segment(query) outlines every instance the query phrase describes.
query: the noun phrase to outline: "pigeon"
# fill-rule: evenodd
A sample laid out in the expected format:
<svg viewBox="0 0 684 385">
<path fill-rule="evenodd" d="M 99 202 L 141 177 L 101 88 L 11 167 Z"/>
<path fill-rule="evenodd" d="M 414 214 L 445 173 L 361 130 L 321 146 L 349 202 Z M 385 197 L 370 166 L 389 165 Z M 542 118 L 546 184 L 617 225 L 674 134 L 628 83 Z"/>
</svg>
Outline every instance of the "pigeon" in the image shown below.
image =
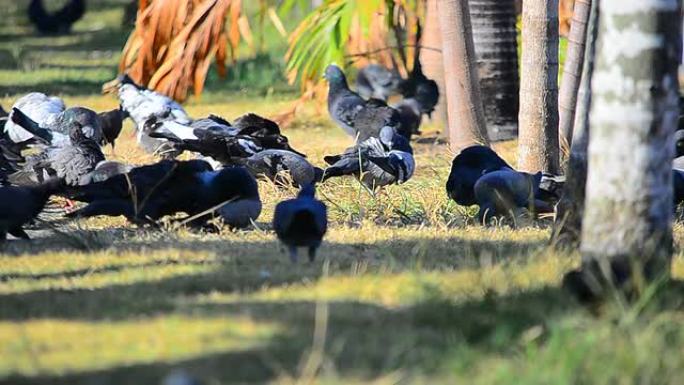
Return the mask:
<svg viewBox="0 0 684 385">
<path fill-rule="evenodd" d="M 325 78 L 329 81 L 328 104 L 328 110 L 332 119 L 351 136 L 357 139 L 357 143 L 362 142 L 371 137 L 377 137 L 384 127 L 391 127 L 396 130 L 399 125 L 399 115 L 397 111 L 389 106 L 382 100 L 372 99 L 367 101 L 349 89 L 345 75 L 339 67 L 333 64 L 326 67 Z"/>
<path fill-rule="evenodd" d="M 54 120 L 47 124 L 38 122 L 32 119 L 21 110 L 17 108 L 13 108 L 10 118 L 13 123 L 20 127 L 34 137 L 39 137 L 52 146 L 61 146 L 69 144 L 70 130 L 73 124 L 78 124 L 81 128 L 85 137 L 93 140 L 98 143 L 103 142 L 104 137 L 99 116 L 93 111 L 89 109 L 81 107 L 74 107 L 65 110 L 58 115 L 54 116 Z"/>
<path fill-rule="evenodd" d="M 242 163 L 253 175 L 257 176 L 262 175 L 274 182 L 281 185 L 293 184 L 296 186 L 303 186 L 317 182 L 322 178 L 323 170 L 313 166 L 303 157 L 296 153 L 285 150 L 269 149 L 257 153 L 245 159 Z M 289 177 L 283 177 L 286 172 Z"/>
<path fill-rule="evenodd" d="M 333 177 L 348 175 L 355 175 L 365 187 L 373 191 L 381 187 L 392 184 L 401 184 L 407 181 L 412 176 L 415 169 L 415 162 L 413 156 L 413 151 L 406 139 L 398 134 L 390 127 L 385 127 L 380 134 L 379 138 L 372 137 L 348 149 L 341 155 L 327 156 L 323 159 L 330 165 L 324 170 L 323 181 Z"/>
<path fill-rule="evenodd" d="M 9 176 L 11 183 L 22 185 L 40 183 L 51 178 L 59 178 L 68 186 L 75 186 L 84 185 L 90 182 L 89 176 L 96 166 L 105 159 L 98 143 L 84 135 L 84 131 L 79 123 L 73 121 L 69 137 L 70 143 L 66 145 L 48 147 L 41 153 L 27 157 L 23 170 L 17 172 Z"/>
<path fill-rule="evenodd" d="M 123 125 L 123 121 L 128 117 L 128 113 L 120 107 L 112 110 L 103 112 L 98 114 L 101 124 L 103 135 L 102 145 L 109 144 L 114 148 L 116 139 L 118 138 L 121 133 Z"/>
<path fill-rule="evenodd" d="M 152 118 L 155 122 L 170 121 L 185 125 L 192 123 L 192 120 L 179 103 L 166 96 L 137 84 L 126 74 L 122 74 L 112 81 L 104 85 L 103 90 L 107 92 L 118 90 L 120 109 L 126 113 L 135 123 L 138 143 L 147 153 L 155 153 L 164 142 L 150 138 L 144 130 L 145 123 Z"/>
<path fill-rule="evenodd" d="M 54 124 L 58 117 L 66 108 L 64 102 L 58 97 L 51 97 L 41 93 L 29 93 L 16 101 L 12 107 L 20 110 L 32 120 L 46 127 Z M 11 140 L 16 143 L 25 141 L 34 137 L 34 135 L 15 123 L 9 118 L 4 125 L 4 134 Z"/>
<path fill-rule="evenodd" d="M 59 10 L 52 14 L 48 13 L 43 4 L 43 0 L 31 0 L 28 10 L 29 20 L 41 34 L 49 35 L 70 33 L 73 24 L 82 18 L 86 9 L 85 0 L 71 0 Z"/>
<path fill-rule="evenodd" d="M 112 176 L 104 181 L 73 188 L 68 191 L 67 197 L 74 200 L 88 203 L 88 205 L 67 215 L 73 218 L 80 218 L 96 216 L 123 216 L 135 224 L 152 224 L 162 217 L 183 212 L 189 216 L 185 219 L 193 226 L 205 225 L 215 210 L 227 225 L 238 228 L 246 227 L 260 215 L 262 205 L 259 196 L 257 182 L 247 170 L 241 167 L 229 167 L 215 172 L 207 162 L 200 160 L 181 161 L 164 160 L 156 164 L 134 168 L 126 174 Z"/>
<path fill-rule="evenodd" d="M 39 185 L 25 187 L 13 186 L 0 187 L 0 245 L 4 242 L 8 233 L 18 238 L 30 239 L 22 227 L 36 218 L 37 215 L 42 211 L 50 197 L 62 189 L 62 185 L 60 180 L 55 179 Z"/>
<path fill-rule="evenodd" d="M 390 96 L 399 94 L 400 85 L 403 79 L 396 71 L 392 71 L 379 64 L 371 64 L 359 70 L 356 80 L 356 89 L 359 95 L 365 99 L 377 99 L 387 101 Z"/>
<path fill-rule="evenodd" d="M 277 124 L 253 114 L 249 114 L 236 120 L 236 127 L 224 120 L 215 116 L 211 116 L 200 121 L 196 121 L 189 125 L 184 125 L 174 122 L 157 122 L 153 120 L 147 121 L 145 129 L 152 138 L 158 138 L 168 140 L 177 152 L 187 151 L 194 152 L 213 159 L 223 165 L 229 165 L 240 164 L 242 160 L 250 157 L 262 151 L 272 149 L 289 151 L 302 157 L 306 156 L 292 148 L 287 137 L 281 134 Z"/>
<path fill-rule="evenodd" d="M 535 198 L 539 193 L 539 187 L 542 177 L 542 173 L 530 174 L 507 168 L 490 172 L 479 178 L 474 186 L 475 198 L 479 207 L 478 218 L 481 223 L 488 223 L 488 219 L 493 217 L 508 216 L 515 218 L 525 209 L 529 209 L 533 213 L 553 213 L 553 206 Z"/>
<path fill-rule="evenodd" d="M 327 230 L 327 208 L 323 203 L 315 198 L 315 188 L 313 184 L 304 185 L 296 198 L 280 202 L 275 209 L 273 221 L 273 226 L 279 240 L 288 247 L 291 261 L 296 264 L 298 257 L 297 249 L 301 247 L 308 248 L 309 261 L 314 262 L 317 251 Z"/>
<path fill-rule="evenodd" d="M 93 171 L 89 173 L 87 177 L 90 181 L 90 183 L 102 182 L 115 176 L 128 173 L 134 168 L 134 166 L 127 164 L 115 161 L 106 160 L 98 163 Z"/>
<path fill-rule="evenodd" d="M 446 190 L 450 198 L 460 205 L 467 206 L 477 204 L 474 191 L 474 187 L 478 179 L 486 173 L 503 169 L 511 169 L 513 168 L 489 147 L 479 145 L 475 145 L 464 149 L 454 158 L 448 180 L 446 186 Z"/>
</svg>

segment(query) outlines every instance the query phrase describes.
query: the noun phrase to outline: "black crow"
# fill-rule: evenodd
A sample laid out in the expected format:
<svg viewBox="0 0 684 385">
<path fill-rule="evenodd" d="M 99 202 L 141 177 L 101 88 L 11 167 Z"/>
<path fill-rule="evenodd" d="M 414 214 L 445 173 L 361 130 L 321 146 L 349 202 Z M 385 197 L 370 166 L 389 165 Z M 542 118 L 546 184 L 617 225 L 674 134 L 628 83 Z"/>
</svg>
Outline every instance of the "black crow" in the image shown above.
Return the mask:
<svg viewBox="0 0 684 385">
<path fill-rule="evenodd" d="M 70 32 L 73 24 L 82 18 L 86 9 L 85 0 L 71 0 L 59 10 L 53 14 L 48 13 L 43 4 L 42 0 L 31 0 L 28 10 L 28 15 L 31 22 L 41 34 L 62 34 Z"/>
<path fill-rule="evenodd" d="M 273 226 L 280 241 L 288 247 L 291 261 L 297 263 L 297 249 L 301 247 L 308 248 L 309 261 L 313 263 L 317 251 L 327 230 L 327 208 L 323 203 L 315 198 L 315 186 L 306 184 L 301 190 L 296 198 L 280 202 L 275 209 L 273 221 Z"/>
<path fill-rule="evenodd" d="M 43 209 L 50 196 L 60 191 L 63 187 L 60 180 L 55 179 L 36 186 L 21 187 L 13 186 L 0 187 L 0 244 L 6 240 L 7 233 L 19 238 L 30 239 L 22 227 L 26 224 L 34 219 Z"/>
<path fill-rule="evenodd" d="M 100 119 L 103 137 L 102 145 L 109 144 L 114 148 L 116 139 L 118 138 L 122 130 L 124 120 L 128 117 L 128 113 L 120 107 L 119 108 L 97 114 Z"/>
<path fill-rule="evenodd" d="M 113 176 L 104 181 L 74 188 L 69 191 L 68 197 L 77 201 L 88 202 L 87 206 L 67 215 L 71 217 L 87 217 L 103 215 L 112 216 L 124 216 L 133 223 L 151 223 L 165 216 L 184 212 L 193 225 L 203 225 L 212 215 L 215 210 L 228 225 L 235 227 L 245 227 L 258 217 L 261 211 L 257 182 L 247 170 L 241 167 L 230 167 L 215 172 L 208 163 L 202 160 L 180 161 L 165 160 L 156 164 L 134 168 L 127 174 Z"/>
</svg>

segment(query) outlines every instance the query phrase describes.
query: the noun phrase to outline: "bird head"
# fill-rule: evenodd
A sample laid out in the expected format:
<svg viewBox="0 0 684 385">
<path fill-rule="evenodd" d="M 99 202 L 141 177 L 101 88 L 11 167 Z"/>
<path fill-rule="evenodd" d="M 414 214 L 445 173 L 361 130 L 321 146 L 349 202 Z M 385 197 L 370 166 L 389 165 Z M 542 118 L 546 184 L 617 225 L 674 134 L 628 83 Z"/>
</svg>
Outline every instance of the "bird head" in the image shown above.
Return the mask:
<svg viewBox="0 0 684 385">
<path fill-rule="evenodd" d="M 132 85 L 139 89 L 142 88 L 137 84 L 135 82 L 127 73 L 124 73 L 119 75 L 114 79 L 102 85 L 102 93 L 106 94 L 113 93 L 118 91 L 119 87 L 123 85 L 128 84 Z"/>
<path fill-rule="evenodd" d="M 340 67 L 335 64 L 331 64 L 325 69 L 324 77 L 329 83 L 333 84 L 337 84 L 346 83 L 346 77 L 344 73 Z"/>
</svg>

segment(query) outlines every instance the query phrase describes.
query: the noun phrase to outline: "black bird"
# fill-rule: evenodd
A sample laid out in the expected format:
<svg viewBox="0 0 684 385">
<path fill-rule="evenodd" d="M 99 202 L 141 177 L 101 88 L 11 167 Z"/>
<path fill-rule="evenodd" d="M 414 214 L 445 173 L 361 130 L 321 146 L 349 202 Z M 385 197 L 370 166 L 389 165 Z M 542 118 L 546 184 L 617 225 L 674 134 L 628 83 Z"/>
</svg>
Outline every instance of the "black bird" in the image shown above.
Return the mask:
<svg viewBox="0 0 684 385">
<path fill-rule="evenodd" d="M 487 224 L 489 218 L 503 216 L 516 218 L 524 209 L 528 209 L 533 214 L 553 212 L 553 207 L 545 202 L 537 199 L 542 176 L 541 172 L 534 175 L 507 168 L 487 173 L 480 177 L 475 184 L 474 189 L 475 198 L 479 207 L 478 218 L 480 223 Z"/>
<path fill-rule="evenodd" d="M 682 203 L 684 202 L 684 170 L 674 168 L 673 171 L 673 201 L 675 209 Z"/>
<path fill-rule="evenodd" d="M 4 131 L 4 127 L 6 122 L 8 121 L 9 114 L 0 104 L 0 127 L 3 127 L 3 131 Z"/>
<path fill-rule="evenodd" d="M 371 137 L 377 137 L 384 127 L 391 127 L 398 131 L 399 123 L 399 113 L 381 100 L 373 99 L 367 101 L 349 89 L 345 75 L 339 67 L 333 64 L 326 67 L 325 78 L 329 81 L 328 102 L 328 110 L 332 119 L 351 136 L 357 139 L 357 142 L 362 142 Z"/>
<path fill-rule="evenodd" d="M 84 135 L 84 131 L 79 123 L 74 122 L 69 133 L 70 143 L 59 146 L 49 146 L 41 153 L 27 157 L 26 162 L 22 170 L 9 176 L 11 182 L 18 185 L 41 183 L 50 178 L 59 178 L 68 186 L 84 185 L 90 182 L 89 176 L 96 166 L 105 159 L 98 143 Z"/>
<path fill-rule="evenodd" d="M 41 34 L 51 35 L 54 34 L 64 34 L 70 32 L 73 24 L 77 21 L 81 19 L 84 14 L 86 9 L 85 0 L 71 0 L 58 11 L 52 14 L 48 13 L 43 4 L 42 0 L 31 0 L 28 10 L 28 15 L 31 22 Z"/>
<path fill-rule="evenodd" d="M 100 117 L 92 110 L 82 107 L 75 107 L 66 109 L 62 112 L 48 125 L 44 126 L 32 119 L 17 108 L 13 108 L 10 117 L 11 121 L 24 129 L 34 136 L 42 139 L 49 144 L 55 146 L 67 145 L 69 143 L 70 131 L 73 124 L 78 124 L 81 128 L 85 137 L 93 140 L 98 143 L 103 142 L 104 138 Z"/>
<path fill-rule="evenodd" d="M 67 197 L 74 200 L 89 203 L 86 207 L 69 214 L 68 217 L 115 216 L 122 215 L 132 222 L 139 224 L 150 224 L 165 216 L 180 213 L 186 213 L 191 225 L 200 226 L 206 223 L 215 210 L 227 225 L 234 227 L 246 227 L 259 216 L 261 209 L 257 183 L 253 176 L 243 167 L 233 167 L 214 171 L 207 162 L 201 160 L 181 161 L 165 160 L 156 164 L 134 168 L 127 174 L 113 176 L 103 181 L 70 189 Z"/>
<path fill-rule="evenodd" d="M 51 180 L 45 183 L 35 186 L 22 187 L 12 186 L 0 187 L 0 245 L 4 242 L 8 233 L 18 238 L 29 239 L 29 237 L 23 229 L 23 226 L 34 219 L 42 211 L 51 195 L 55 194 L 61 190 L 63 186 L 59 180 Z"/>
<path fill-rule="evenodd" d="M 446 186 L 446 190 L 450 198 L 460 205 L 467 206 L 477 204 L 474 191 L 474 187 L 479 178 L 486 173 L 503 169 L 511 169 L 513 168 L 489 147 L 479 145 L 475 145 L 470 147 L 463 149 L 453 160 L 450 174 Z"/>
<path fill-rule="evenodd" d="M 309 261 L 314 262 L 317 251 L 327 230 L 327 208 L 323 203 L 315 198 L 315 185 L 306 185 L 301 190 L 296 198 L 280 202 L 275 209 L 273 221 L 273 226 L 280 241 L 288 247 L 291 261 L 296 264 L 298 258 L 297 249 L 301 247 L 308 248 Z"/>
<path fill-rule="evenodd" d="M 257 153 L 240 162 L 255 176 L 262 175 L 272 181 L 282 185 L 294 184 L 296 186 L 303 186 L 317 182 L 322 178 L 323 170 L 312 165 L 303 157 L 295 153 L 285 150 L 277 150 L 269 149 Z M 289 176 L 288 178 L 284 174 Z"/>
<path fill-rule="evenodd" d="M 342 155 L 326 156 L 324 159 L 330 166 L 324 170 L 323 180 L 338 176 L 355 175 L 368 189 L 373 190 L 391 184 L 401 184 L 407 181 L 412 176 L 415 169 L 415 162 L 413 156 L 413 151 L 406 139 L 387 126 L 380 134 L 379 138 L 371 138 L 347 149 Z"/>
<path fill-rule="evenodd" d="M 114 148 L 116 139 L 118 138 L 122 130 L 124 120 L 128 117 L 128 113 L 120 107 L 119 108 L 97 114 L 100 120 L 103 136 L 102 145 L 109 144 Z"/>
<path fill-rule="evenodd" d="M 403 80 L 399 74 L 395 71 L 390 70 L 379 64 L 371 64 L 359 70 L 356 79 L 356 89 L 359 95 L 365 99 L 377 99 L 385 101 L 391 96 L 399 94 L 400 85 Z"/>
</svg>

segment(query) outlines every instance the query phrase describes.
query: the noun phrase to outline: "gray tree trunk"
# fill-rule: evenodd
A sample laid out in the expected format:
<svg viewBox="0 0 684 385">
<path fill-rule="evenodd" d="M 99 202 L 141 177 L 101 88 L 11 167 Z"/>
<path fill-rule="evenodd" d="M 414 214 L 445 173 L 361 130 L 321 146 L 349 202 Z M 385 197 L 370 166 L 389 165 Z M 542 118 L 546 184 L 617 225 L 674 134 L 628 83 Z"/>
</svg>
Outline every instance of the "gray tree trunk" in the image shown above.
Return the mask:
<svg viewBox="0 0 684 385">
<path fill-rule="evenodd" d="M 575 111 L 577 103 L 577 95 L 580 84 L 585 51 L 585 45 L 587 33 L 587 24 L 589 20 L 590 9 L 592 5 L 592 0 L 576 0 L 574 4 L 573 15 L 570 32 L 568 38 L 568 43 L 561 86 L 559 93 L 559 117 L 560 145 L 563 152 L 567 154 L 570 150 L 573 134 L 573 127 L 575 119 Z"/>
<path fill-rule="evenodd" d="M 566 180 L 562 197 L 557 206 L 552 242 L 558 248 L 575 248 L 579 246 L 585 197 L 585 190 L 587 174 L 587 153 L 590 134 L 589 116 L 591 101 L 591 80 L 593 75 L 597 33 L 598 29 L 598 0 L 594 0 L 590 6 L 590 14 L 586 31 L 586 40 L 585 51 L 583 55 L 584 61 L 582 67 L 581 80 L 577 94 L 576 108 L 573 108 L 574 122 L 573 138 L 566 173 Z"/>
<path fill-rule="evenodd" d="M 518 129 L 519 95 L 519 82 L 516 21 L 517 17 L 514 0 L 469 0 L 475 50 L 482 98 L 489 139 L 493 141 L 507 140 L 517 137 Z"/>
<path fill-rule="evenodd" d="M 524 0 L 523 5 L 522 28 L 522 68 L 520 94 L 518 165 L 521 170 L 531 172 L 542 171 L 552 173 L 559 173 L 558 114 L 558 0 Z"/>
<path fill-rule="evenodd" d="M 438 10 L 442 35 L 443 58 L 445 73 L 446 96 L 448 108 L 449 136 L 450 145 L 453 151 L 457 152 L 464 148 L 474 144 L 488 144 L 486 127 L 477 74 L 471 24 L 467 0 L 439 0 L 438 5 Z"/>
<path fill-rule="evenodd" d="M 438 85 L 440 93 L 439 101 L 432 115 L 432 123 L 442 130 L 447 126 L 447 113 L 446 92 L 444 76 L 444 68 L 442 52 L 442 43 L 437 6 L 438 0 L 426 0 L 426 19 L 421 44 L 428 49 L 421 49 L 420 56 L 420 60 L 425 76 L 435 81 Z"/>
<path fill-rule="evenodd" d="M 677 41 L 681 27 L 680 0 L 601 0 L 596 65 L 592 81 L 591 138 L 588 151 L 590 168 L 587 176 L 586 207 L 583 220 L 581 250 L 583 257 L 583 266 L 598 266 L 605 276 L 616 265 L 642 268 L 647 279 L 663 274 L 668 274 L 672 249 L 672 217 L 673 213 L 671 164 L 674 150 L 672 141 L 678 114 Z"/>
</svg>

